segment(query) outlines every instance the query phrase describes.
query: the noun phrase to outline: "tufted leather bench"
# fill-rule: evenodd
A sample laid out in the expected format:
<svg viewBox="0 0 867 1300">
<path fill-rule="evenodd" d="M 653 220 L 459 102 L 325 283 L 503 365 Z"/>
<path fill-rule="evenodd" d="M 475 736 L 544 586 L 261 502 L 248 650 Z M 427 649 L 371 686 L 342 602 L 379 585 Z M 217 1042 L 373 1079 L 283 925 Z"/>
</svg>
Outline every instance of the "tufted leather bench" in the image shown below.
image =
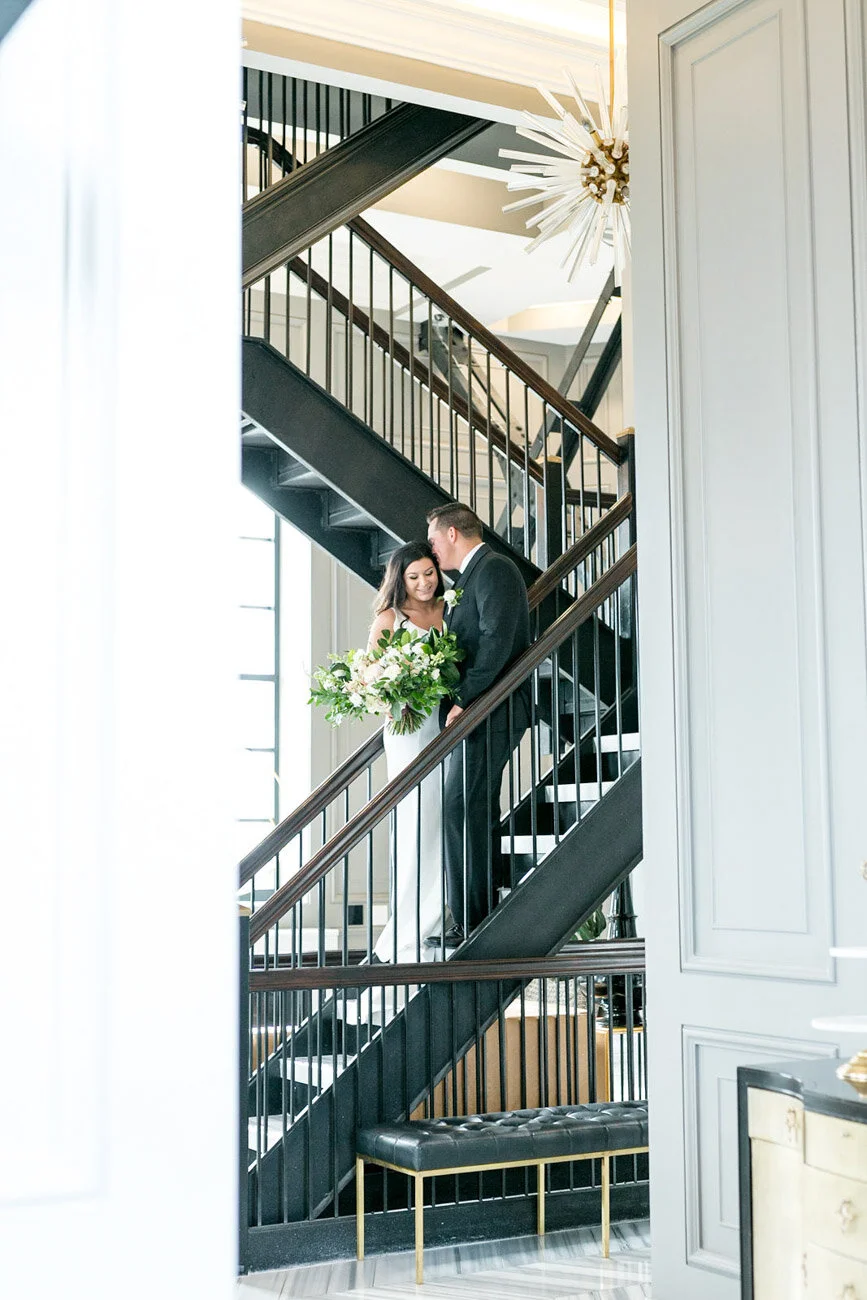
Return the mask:
<svg viewBox="0 0 867 1300">
<path fill-rule="evenodd" d="M 536 1164 L 538 1171 L 537 1232 L 544 1234 L 544 1181 L 546 1164 L 585 1158 L 601 1159 L 602 1172 L 602 1248 L 605 1258 L 609 1253 L 610 1217 L 610 1157 L 640 1153 L 648 1150 L 648 1114 L 646 1101 L 630 1101 L 618 1103 L 593 1103 L 378 1125 L 362 1129 L 357 1136 L 356 1181 L 357 1257 L 364 1258 L 364 1166 L 366 1161 L 414 1176 L 416 1283 L 423 1282 L 423 1184 L 426 1177 Z"/>
</svg>

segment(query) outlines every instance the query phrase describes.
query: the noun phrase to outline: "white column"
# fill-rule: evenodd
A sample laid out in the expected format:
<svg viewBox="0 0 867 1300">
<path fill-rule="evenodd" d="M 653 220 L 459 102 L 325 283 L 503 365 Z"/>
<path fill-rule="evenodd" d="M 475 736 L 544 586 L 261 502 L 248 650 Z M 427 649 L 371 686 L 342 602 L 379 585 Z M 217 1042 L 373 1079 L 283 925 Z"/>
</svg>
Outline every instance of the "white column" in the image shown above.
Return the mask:
<svg viewBox="0 0 867 1300">
<path fill-rule="evenodd" d="M 231 566 L 238 459 L 238 362 L 237 13 L 228 0 L 36 0 L 0 47 L 0 549 L 4 593 L 0 664 L 3 907 L 0 928 L 4 1068 L 0 1074 L 0 1245 L 4 1295 L 214 1299 L 232 1294 L 236 1247 L 237 943 L 229 788 L 234 664 Z"/>
</svg>

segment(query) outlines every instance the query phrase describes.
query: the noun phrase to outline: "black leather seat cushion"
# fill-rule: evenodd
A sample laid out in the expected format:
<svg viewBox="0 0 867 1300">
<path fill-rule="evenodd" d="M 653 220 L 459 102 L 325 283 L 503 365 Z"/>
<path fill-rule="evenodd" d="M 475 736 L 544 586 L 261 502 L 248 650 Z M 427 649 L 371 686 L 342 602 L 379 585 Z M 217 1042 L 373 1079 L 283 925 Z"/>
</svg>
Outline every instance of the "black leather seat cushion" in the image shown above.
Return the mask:
<svg viewBox="0 0 867 1300">
<path fill-rule="evenodd" d="M 370 1126 L 357 1134 L 357 1154 L 416 1171 L 539 1160 L 648 1146 L 648 1113 L 646 1101 L 601 1103 L 533 1109 Z"/>
</svg>

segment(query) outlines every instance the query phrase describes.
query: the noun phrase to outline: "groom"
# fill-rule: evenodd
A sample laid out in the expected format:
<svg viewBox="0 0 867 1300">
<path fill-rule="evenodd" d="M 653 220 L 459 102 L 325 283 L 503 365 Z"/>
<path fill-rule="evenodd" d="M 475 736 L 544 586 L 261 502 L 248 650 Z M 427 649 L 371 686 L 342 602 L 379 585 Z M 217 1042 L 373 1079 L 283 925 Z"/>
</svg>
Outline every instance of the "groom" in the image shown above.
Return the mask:
<svg viewBox="0 0 867 1300">
<path fill-rule="evenodd" d="M 496 887 L 503 882 L 499 831 L 501 779 L 510 754 L 529 723 L 529 686 L 527 682 L 473 731 L 464 744 L 451 752 L 444 784 L 443 830 L 448 901 L 455 924 L 444 936 L 446 947 L 456 947 L 492 910 Z M 454 703 L 441 705 L 441 721 L 446 728 L 506 670 L 530 644 L 528 599 L 524 581 L 515 563 L 483 543 L 481 521 L 471 509 L 455 502 L 428 513 L 428 540 L 442 569 L 460 571 L 455 583 L 461 597 L 447 615 L 448 627 L 465 653 Z M 427 943 L 439 944 L 439 936 L 432 936 Z"/>
</svg>

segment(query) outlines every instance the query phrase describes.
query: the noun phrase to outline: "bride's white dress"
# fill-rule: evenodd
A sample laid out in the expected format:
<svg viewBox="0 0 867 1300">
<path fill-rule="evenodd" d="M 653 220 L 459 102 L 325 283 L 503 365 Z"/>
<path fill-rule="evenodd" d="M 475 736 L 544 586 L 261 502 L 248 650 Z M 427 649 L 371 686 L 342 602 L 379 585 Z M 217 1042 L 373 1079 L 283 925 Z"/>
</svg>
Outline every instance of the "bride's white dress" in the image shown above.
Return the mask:
<svg viewBox="0 0 867 1300">
<path fill-rule="evenodd" d="M 424 951 L 425 936 L 440 932 L 444 893 L 442 855 L 442 810 L 440 771 L 437 767 L 421 784 L 421 797 L 415 789 L 397 807 L 391 847 L 390 878 L 390 915 L 373 951 L 382 962 L 412 962 L 436 958 L 436 952 Z M 384 741 L 388 780 L 394 779 L 440 732 L 438 712 L 436 708 L 418 731 L 408 735 L 392 735 L 386 727 Z M 428 631 L 415 624 L 399 611 L 395 611 L 395 630 L 407 628 L 422 637 Z"/>
</svg>

